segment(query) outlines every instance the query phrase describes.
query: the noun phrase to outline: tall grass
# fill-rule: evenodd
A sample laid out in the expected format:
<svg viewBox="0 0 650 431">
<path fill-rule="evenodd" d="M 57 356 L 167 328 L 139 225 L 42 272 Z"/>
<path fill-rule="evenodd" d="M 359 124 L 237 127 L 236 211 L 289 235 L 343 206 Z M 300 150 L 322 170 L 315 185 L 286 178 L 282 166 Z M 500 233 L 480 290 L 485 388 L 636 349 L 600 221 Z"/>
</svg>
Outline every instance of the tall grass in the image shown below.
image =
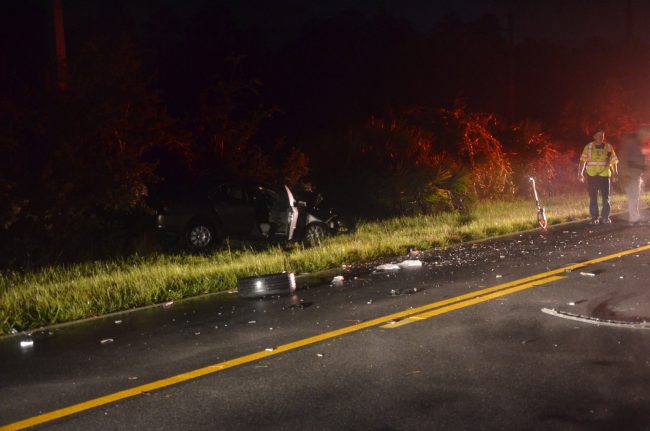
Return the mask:
<svg viewBox="0 0 650 431">
<path fill-rule="evenodd" d="M 403 253 L 408 245 L 426 249 L 533 228 L 536 224 L 536 209 L 532 201 L 501 201 L 479 202 L 470 217 L 462 217 L 454 212 L 428 216 L 404 217 L 381 221 L 370 221 L 359 224 L 356 232 L 326 240 L 321 246 L 309 248 L 296 246 L 288 250 L 278 247 L 272 247 L 263 251 L 254 251 L 250 249 L 218 251 L 210 255 L 197 256 L 183 255 L 159 255 L 151 257 L 134 257 L 122 260 L 94 262 L 63 267 L 50 267 L 31 273 L 4 272 L 0 278 L 0 333 L 9 333 L 12 329 L 25 330 L 51 324 L 69 321 L 152 304 L 236 288 L 237 277 L 288 271 L 299 273 L 316 271 L 351 263 L 366 262 Z M 582 196 L 551 197 L 545 203 L 550 224 L 582 218 L 588 215 L 586 198 Z M 613 200 L 613 210 L 621 209 L 625 200 L 617 195 Z"/>
</svg>

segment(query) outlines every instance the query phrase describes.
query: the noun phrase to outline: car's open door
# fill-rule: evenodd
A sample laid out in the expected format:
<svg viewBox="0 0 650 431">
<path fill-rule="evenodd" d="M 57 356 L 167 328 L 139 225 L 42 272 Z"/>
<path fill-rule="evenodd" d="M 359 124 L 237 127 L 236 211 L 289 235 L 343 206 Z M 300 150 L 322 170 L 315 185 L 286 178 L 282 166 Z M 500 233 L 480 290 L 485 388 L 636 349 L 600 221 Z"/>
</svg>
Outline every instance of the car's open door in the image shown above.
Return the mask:
<svg viewBox="0 0 650 431">
<path fill-rule="evenodd" d="M 270 216 L 270 221 L 274 228 L 273 231 L 275 237 L 279 239 L 292 240 L 296 229 L 298 218 L 298 210 L 296 201 L 290 189 L 285 185 L 283 191 L 279 191 L 277 200 L 271 209 Z"/>
</svg>

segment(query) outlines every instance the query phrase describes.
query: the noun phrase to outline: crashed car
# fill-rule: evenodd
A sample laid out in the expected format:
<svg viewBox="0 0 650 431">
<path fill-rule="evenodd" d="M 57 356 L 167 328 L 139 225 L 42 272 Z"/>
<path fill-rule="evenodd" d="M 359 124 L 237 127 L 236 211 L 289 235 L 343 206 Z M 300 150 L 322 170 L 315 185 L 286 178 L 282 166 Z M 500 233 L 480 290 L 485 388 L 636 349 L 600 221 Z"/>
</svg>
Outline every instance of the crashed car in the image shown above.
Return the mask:
<svg viewBox="0 0 650 431">
<path fill-rule="evenodd" d="M 311 244 L 319 244 L 321 239 L 338 231 L 338 218 L 333 210 L 321 210 L 322 196 L 312 192 L 304 192 L 298 193 L 302 200 L 297 200 L 292 191 L 286 186 L 274 188 L 257 185 L 233 184 L 222 184 L 212 189 L 191 193 L 184 191 L 178 191 L 149 199 L 148 203 L 156 212 L 156 225 L 158 233 L 169 240 L 180 244 L 185 249 L 195 252 L 206 250 L 228 238 L 246 240 L 260 240 L 272 242 L 304 241 Z"/>
</svg>

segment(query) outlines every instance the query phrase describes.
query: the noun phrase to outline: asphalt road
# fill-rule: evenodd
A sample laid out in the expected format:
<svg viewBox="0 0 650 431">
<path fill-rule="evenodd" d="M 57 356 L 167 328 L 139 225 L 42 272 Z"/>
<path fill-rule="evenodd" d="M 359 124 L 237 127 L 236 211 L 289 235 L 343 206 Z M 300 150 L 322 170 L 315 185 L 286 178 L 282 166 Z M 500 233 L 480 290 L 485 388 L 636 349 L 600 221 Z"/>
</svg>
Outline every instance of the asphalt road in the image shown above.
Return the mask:
<svg viewBox="0 0 650 431">
<path fill-rule="evenodd" d="M 650 430 L 650 332 L 643 321 L 650 321 L 649 271 L 650 259 L 650 225 L 630 226 L 618 223 L 593 227 L 580 223 L 554 227 L 547 233 L 534 232 L 423 254 L 423 268 L 378 274 L 365 267 L 341 270 L 346 282 L 333 287 L 326 282 L 297 290 L 297 297 L 242 301 L 232 294 L 217 295 L 61 327 L 32 334 L 33 346 L 21 347 L 25 334 L 0 339 L 0 423 L 13 430 L 28 426 L 51 430 L 193 429 L 338 430 Z"/>
</svg>

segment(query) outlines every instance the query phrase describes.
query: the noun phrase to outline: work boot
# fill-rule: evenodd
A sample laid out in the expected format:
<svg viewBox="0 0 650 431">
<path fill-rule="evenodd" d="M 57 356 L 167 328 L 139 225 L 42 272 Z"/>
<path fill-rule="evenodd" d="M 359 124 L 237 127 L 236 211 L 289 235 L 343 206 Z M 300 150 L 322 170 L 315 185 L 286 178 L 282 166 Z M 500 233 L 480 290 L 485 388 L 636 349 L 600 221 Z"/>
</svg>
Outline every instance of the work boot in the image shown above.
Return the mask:
<svg viewBox="0 0 650 431">
<path fill-rule="evenodd" d="M 599 219 L 597 218 L 592 219 L 589 223 L 591 225 L 598 225 L 599 223 Z"/>
<path fill-rule="evenodd" d="M 606 224 L 611 224 L 612 222 L 611 218 L 607 217 L 609 218 L 604 219 L 602 222 Z"/>
</svg>

